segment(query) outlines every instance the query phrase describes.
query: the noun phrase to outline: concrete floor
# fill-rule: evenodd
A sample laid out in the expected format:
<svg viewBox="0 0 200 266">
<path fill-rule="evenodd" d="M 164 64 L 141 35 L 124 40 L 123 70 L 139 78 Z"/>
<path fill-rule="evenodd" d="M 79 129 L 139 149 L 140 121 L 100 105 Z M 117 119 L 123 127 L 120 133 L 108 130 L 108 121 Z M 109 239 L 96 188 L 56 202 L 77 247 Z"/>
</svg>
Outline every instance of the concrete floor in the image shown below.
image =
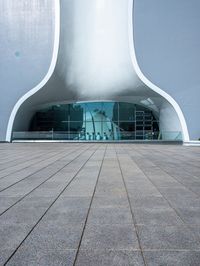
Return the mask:
<svg viewBox="0 0 200 266">
<path fill-rule="evenodd" d="M 91 266 L 102 265 L 106 266 L 141 265 L 195 266 L 200 265 L 200 148 L 171 145 L 121 144 L 69 144 L 43 143 L 17 144 L 0 144 L 0 265 L 42 265 L 46 266 L 67 265 Z"/>
</svg>

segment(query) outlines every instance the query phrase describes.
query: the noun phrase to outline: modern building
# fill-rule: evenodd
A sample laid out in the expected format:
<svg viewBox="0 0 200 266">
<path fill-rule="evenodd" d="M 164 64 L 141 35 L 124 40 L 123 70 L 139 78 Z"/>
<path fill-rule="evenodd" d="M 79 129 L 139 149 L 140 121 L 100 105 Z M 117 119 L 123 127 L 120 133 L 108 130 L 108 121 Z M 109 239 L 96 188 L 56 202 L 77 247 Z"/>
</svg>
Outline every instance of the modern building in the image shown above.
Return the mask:
<svg viewBox="0 0 200 266">
<path fill-rule="evenodd" d="M 188 142 L 200 138 L 200 107 L 199 103 L 200 95 L 200 36 L 199 32 L 200 18 L 199 12 L 200 4 L 198 0 L 171 0 L 165 1 L 151 0 L 30 0 L 0 0 L 0 88 L 1 92 L 0 105 L 0 141 L 25 140 L 121 141 L 149 140 L 178 141 Z"/>
</svg>

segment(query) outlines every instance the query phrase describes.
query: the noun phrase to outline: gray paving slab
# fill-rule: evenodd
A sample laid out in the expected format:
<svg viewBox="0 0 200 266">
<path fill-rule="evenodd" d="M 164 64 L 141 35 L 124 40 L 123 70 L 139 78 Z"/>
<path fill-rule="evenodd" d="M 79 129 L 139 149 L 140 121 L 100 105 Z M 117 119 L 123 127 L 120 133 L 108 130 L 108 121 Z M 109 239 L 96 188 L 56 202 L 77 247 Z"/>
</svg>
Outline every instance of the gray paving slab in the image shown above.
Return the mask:
<svg viewBox="0 0 200 266">
<path fill-rule="evenodd" d="M 33 143 L 17 144 L 0 144 L 0 194 L 0 265 L 77 265 L 81 266 L 112 265 L 146 265 L 193 266 L 200 265 L 200 148 L 171 145 L 124 144 L 76 143 Z"/>
<path fill-rule="evenodd" d="M 200 204 L 199 207 L 194 207 L 190 206 L 183 208 L 177 208 L 177 211 L 182 219 L 187 223 L 190 225 L 200 225 Z"/>
<path fill-rule="evenodd" d="M 126 196 L 123 196 L 113 197 L 109 195 L 105 196 L 107 197 L 99 196 L 95 196 L 93 201 L 92 208 L 112 208 L 128 208 L 129 206 L 128 200 Z"/>
<path fill-rule="evenodd" d="M 190 225 L 190 229 L 193 233 L 194 234 L 200 238 L 200 226 L 198 225 Z"/>
<path fill-rule="evenodd" d="M 120 224 L 124 225 L 127 224 L 132 224 L 132 217 L 129 208 L 110 207 L 107 207 L 103 208 L 92 208 L 89 215 L 88 220 L 88 224 L 113 224 L 111 225 Z"/>
<path fill-rule="evenodd" d="M 35 249 L 30 251 L 28 248 L 21 247 L 15 256 L 11 258 L 11 260 L 6 264 L 11 266 L 15 265 L 16 266 L 33 266 L 37 265 L 42 266 L 57 266 L 55 265 L 64 266 L 73 266 L 74 261 L 76 253 L 76 250 L 70 250 L 66 249 L 62 250 L 53 250 Z"/>
<path fill-rule="evenodd" d="M 183 224 L 183 222 L 172 208 L 166 207 L 155 208 L 153 207 L 149 208 L 142 207 L 138 208 L 134 208 L 135 218 L 138 225 L 164 225 L 162 226 L 169 225 L 179 225 Z"/>
<path fill-rule="evenodd" d="M 138 249 L 139 247 L 135 231 L 132 224 L 116 225 L 117 224 L 113 225 L 105 224 L 107 225 L 87 225 L 81 246 L 81 249 L 107 249 L 122 250 L 120 249 L 129 250 Z"/>
<path fill-rule="evenodd" d="M 166 249 L 171 250 L 175 249 L 179 250 L 183 250 L 187 249 L 192 250 L 200 250 L 200 242 L 198 237 L 194 234 L 192 234 L 188 227 L 184 226 L 165 226 L 156 225 L 152 226 L 138 226 L 139 230 L 139 235 L 143 249 Z"/>
<path fill-rule="evenodd" d="M 145 251 L 144 253 L 147 264 L 147 265 L 152 266 L 158 265 L 174 266 L 199 266 L 200 260 L 200 252 L 198 251 L 160 251 L 156 250 L 158 251 Z"/>
<path fill-rule="evenodd" d="M 24 248 L 28 248 L 31 253 L 33 249 L 44 250 L 58 250 L 73 249 L 77 249 L 78 247 L 79 242 L 81 233 L 83 229 L 83 225 L 79 224 L 64 224 L 62 225 L 55 222 L 54 223 L 46 221 L 41 224 L 40 223 L 37 227 L 28 237 L 23 245 Z"/>
<path fill-rule="evenodd" d="M 155 208 L 165 208 L 169 207 L 169 205 L 167 201 L 159 194 L 160 195 L 148 195 L 144 194 L 139 197 L 135 198 L 130 195 L 130 199 L 131 205 L 133 208 Z"/>
<path fill-rule="evenodd" d="M 144 265 L 142 257 L 140 252 L 139 251 L 121 250 L 100 250 L 96 249 L 98 250 L 80 250 L 79 256 L 76 265 L 81 266 L 85 265 L 90 266 L 95 266 L 93 265 L 102 266 L 106 265 L 113 266 L 142 266 Z"/>
</svg>

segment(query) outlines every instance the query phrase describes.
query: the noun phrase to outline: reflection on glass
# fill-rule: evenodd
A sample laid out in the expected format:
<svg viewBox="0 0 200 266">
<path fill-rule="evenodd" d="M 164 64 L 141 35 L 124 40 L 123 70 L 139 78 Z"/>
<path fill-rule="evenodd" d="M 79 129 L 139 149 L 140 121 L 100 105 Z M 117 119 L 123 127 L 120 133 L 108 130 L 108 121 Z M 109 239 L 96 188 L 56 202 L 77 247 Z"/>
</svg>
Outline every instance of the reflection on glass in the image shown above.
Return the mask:
<svg viewBox="0 0 200 266">
<path fill-rule="evenodd" d="M 85 103 L 78 103 L 53 105 L 38 111 L 34 115 L 30 125 L 30 131 L 51 131 L 56 132 L 53 134 L 58 134 L 58 132 L 62 132 L 62 139 L 96 141 L 105 140 L 103 141 L 112 140 L 122 140 L 145 139 L 153 139 L 159 136 L 153 133 L 159 131 L 159 124 L 154 115 L 153 112 L 145 107 L 130 103 L 114 102 L 89 102 Z"/>
<path fill-rule="evenodd" d="M 104 102 L 106 103 L 102 103 L 102 109 L 104 113 L 105 119 L 105 120 L 114 121 L 114 120 L 118 121 L 118 103 L 110 102 Z"/>
<path fill-rule="evenodd" d="M 135 117 L 135 106 L 134 104 L 126 103 L 119 103 L 119 120 L 122 121 L 134 121 Z"/>
<path fill-rule="evenodd" d="M 70 104 L 69 107 L 70 112 L 69 110 L 70 121 L 83 121 L 84 119 L 84 111 L 85 113 L 84 106 L 85 108 L 84 104 Z"/>
</svg>

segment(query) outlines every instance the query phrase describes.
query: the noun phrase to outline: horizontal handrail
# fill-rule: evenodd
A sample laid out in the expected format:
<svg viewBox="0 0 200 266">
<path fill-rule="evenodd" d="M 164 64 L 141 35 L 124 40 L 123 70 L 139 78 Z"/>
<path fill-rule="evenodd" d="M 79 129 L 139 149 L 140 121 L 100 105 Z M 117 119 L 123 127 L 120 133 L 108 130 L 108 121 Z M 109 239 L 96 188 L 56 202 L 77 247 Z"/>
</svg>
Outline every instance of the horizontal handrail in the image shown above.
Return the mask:
<svg viewBox="0 0 200 266">
<path fill-rule="evenodd" d="M 182 133 L 179 131 L 157 131 L 145 130 L 125 131 L 121 131 L 115 132 L 110 132 L 110 134 L 106 134 L 106 132 L 85 132 L 84 130 L 76 131 L 56 131 L 52 130 L 50 131 L 14 131 L 12 134 L 12 140 L 29 140 L 33 139 L 42 140 L 48 139 L 55 140 L 92 140 L 132 140 L 136 139 L 151 140 L 182 140 Z"/>
</svg>

